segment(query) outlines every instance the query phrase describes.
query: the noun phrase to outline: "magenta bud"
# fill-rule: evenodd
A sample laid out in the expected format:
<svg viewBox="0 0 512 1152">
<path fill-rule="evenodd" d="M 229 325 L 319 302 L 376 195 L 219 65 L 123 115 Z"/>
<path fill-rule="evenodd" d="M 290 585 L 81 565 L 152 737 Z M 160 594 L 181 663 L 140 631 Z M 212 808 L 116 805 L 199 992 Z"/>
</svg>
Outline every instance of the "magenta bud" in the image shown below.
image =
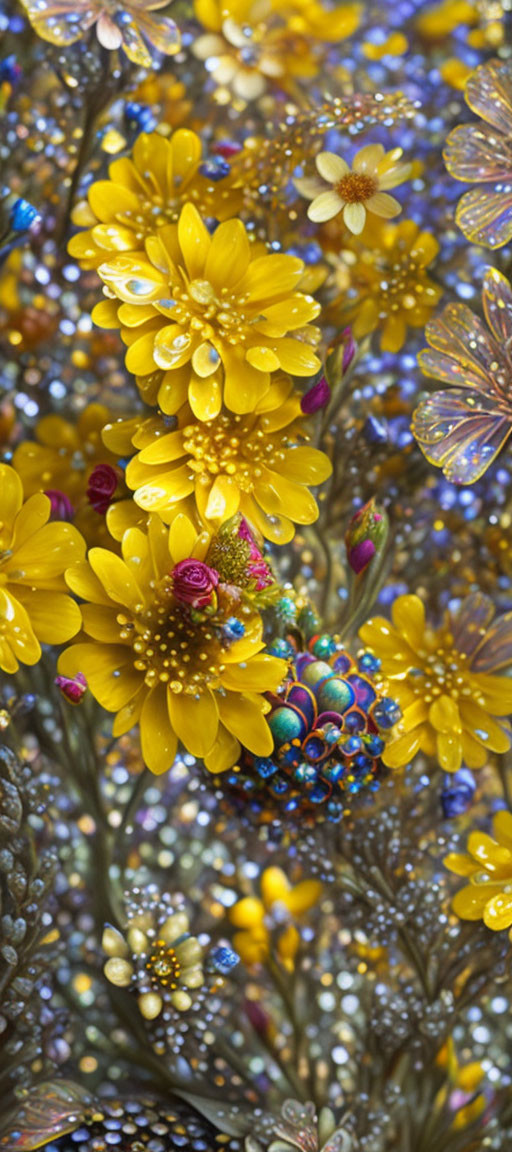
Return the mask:
<svg viewBox="0 0 512 1152">
<path fill-rule="evenodd" d="M 324 376 L 320 379 L 301 397 L 301 409 L 304 414 L 310 415 L 325 407 L 329 403 L 331 396 L 331 390 Z"/>
<path fill-rule="evenodd" d="M 366 568 L 375 554 L 376 550 L 375 546 L 371 540 L 367 539 L 362 541 L 347 553 L 348 561 L 353 571 L 358 575 Z"/>
<path fill-rule="evenodd" d="M 50 521 L 63 521 L 72 522 L 74 515 L 74 509 L 69 499 L 66 494 L 59 490 L 49 489 L 44 493 L 50 501 L 51 506 Z"/>
<path fill-rule="evenodd" d="M 347 327 L 342 331 L 341 335 L 343 342 L 343 349 L 342 370 L 344 374 L 350 365 L 355 355 L 356 347 L 352 334 L 351 328 Z"/>
<path fill-rule="evenodd" d="M 97 464 L 89 476 L 87 491 L 87 496 L 89 503 L 99 515 L 105 515 L 114 497 L 119 481 L 119 471 L 108 464 Z"/>
<path fill-rule="evenodd" d="M 68 702 L 75 705 L 80 703 L 88 688 L 87 681 L 84 675 L 80 671 L 73 677 L 69 677 L 58 675 L 54 682 Z"/>
</svg>

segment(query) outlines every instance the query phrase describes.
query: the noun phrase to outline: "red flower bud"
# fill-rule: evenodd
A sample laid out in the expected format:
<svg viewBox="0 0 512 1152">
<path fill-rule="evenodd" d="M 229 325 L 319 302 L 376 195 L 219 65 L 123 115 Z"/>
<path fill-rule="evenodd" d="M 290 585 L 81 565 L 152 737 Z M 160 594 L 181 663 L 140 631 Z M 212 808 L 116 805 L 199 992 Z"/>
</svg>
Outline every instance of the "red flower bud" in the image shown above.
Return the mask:
<svg viewBox="0 0 512 1152">
<path fill-rule="evenodd" d="M 324 375 L 302 396 L 300 404 L 302 412 L 308 416 L 327 406 L 331 397 L 331 390 Z"/>
<path fill-rule="evenodd" d="M 63 696 L 72 704 L 79 704 L 86 692 L 88 687 L 86 677 L 79 671 L 73 678 L 59 675 L 55 679 L 55 684 L 60 689 Z"/>
<path fill-rule="evenodd" d="M 348 562 L 356 575 L 360 575 L 368 566 L 378 551 L 382 551 L 386 541 L 388 529 L 387 515 L 382 511 L 378 511 L 374 500 L 370 499 L 352 518 L 345 535 Z"/>
<path fill-rule="evenodd" d="M 119 473 L 110 464 L 98 464 L 92 471 L 89 477 L 87 491 L 87 497 L 90 504 L 100 515 L 105 515 L 111 503 L 117 488 L 119 480 Z"/>
<path fill-rule="evenodd" d="M 74 509 L 69 499 L 66 494 L 59 490 L 50 489 L 45 491 L 45 495 L 49 498 L 51 506 L 50 521 L 63 521 L 72 522 L 74 515 Z"/>
<path fill-rule="evenodd" d="M 201 561 L 190 558 L 178 563 L 171 572 L 174 596 L 180 603 L 189 605 L 194 608 L 204 608 L 210 605 L 219 582 L 219 576 L 217 571 Z"/>
</svg>

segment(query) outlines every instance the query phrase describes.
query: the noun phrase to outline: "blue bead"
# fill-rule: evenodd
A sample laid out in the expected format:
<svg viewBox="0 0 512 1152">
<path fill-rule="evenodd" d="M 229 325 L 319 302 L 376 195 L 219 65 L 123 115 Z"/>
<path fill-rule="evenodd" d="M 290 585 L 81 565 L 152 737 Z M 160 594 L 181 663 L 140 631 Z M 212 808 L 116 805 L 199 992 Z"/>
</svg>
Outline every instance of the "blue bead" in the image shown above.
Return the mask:
<svg viewBox="0 0 512 1152">
<path fill-rule="evenodd" d="M 400 719 L 402 714 L 399 706 L 396 701 L 389 697 L 384 697 L 377 702 L 373 710 L 373 717 L 375 721 L 381 728 L 388 729 L 394 726 Z"/>
<path fill-rule="evenodd" d="M 368 444 L 373 444 L 377 445 L 386 443 L 388 439 L 388 433 L 386 425 L 373 416 L 369 416 L 365 422 L 362 430 L 362 434 Z"/>
<path fill-rule="evenodd" d="M 322 767 L 322 775 L 332 784 L 336 784 L 344 775 L 346 771 L 346 767 L 342 764 L 337 762 L 331 762 Z"/>
<path fill-rule="evenodd" d="M 334 639 L 326 633 L 317 638 L 311 649 L 312 653 L 322 661 L 332 655 L 336 650 L 336 643 Z"/>
<path fill-rule="evenodd" d="M 374 734 L 370 734 L 363 737 L 363 741 L 366 752 L 373 757 L 377 757 L 380 756 L 385 746 L 382 738 Z"/>
<path fill-rule="evenodd" d="M 368 652 L 365 652 L 358 661 L 359 671 L 372 675 L 380 670 L 381 662 L 379 658 Z"/>
<path fill-rule="evenodd" d="M 141 131 L 149 131 L 154 127 L 156 122 L 151 107 L 132 101 L 126 104 L 124 113 L 128 126 L 137 128 Z"/>
<path fill-rule="evenodd" d="M 271 787 L 273 792 L 277 795 L 281 795 L 288 791 L 289 787 L 288 781 L 283 778 L 278 778 L 273 781 Z"/>
<path fill-rule="evenodd" d="M 34 222 L 41 218 L 36 208 L 26 200 L 22 198 L 18 198 L 12 206 L 9 218 L 10 225 L 13 231 L 21 233 L 27 231 Z"/>
<path fill-rule="evenodd" d="M 222 629 L 224 637 L 229 640 L 235 640 L 241 638 L 245 633 L 245 625 L 236 617 L 230 617 Z"/>
<path fill-rule="evenodd" d="M 347 738 L 341 742 L 341 749 L 344 754 L 350 756 L 360 752 L 362 748 L 362 741 L 360 737 L 354 735 Z"/>
<path fill-rule="evenodd" d="M 441 802 L 444 818 L 449 819 L 461 815 L 467 811 L 473 799 L 476 788 L 476 784 L 473 776 L 469 769 L 462 769 L 447 778 L 441 796 Z"/>
<path fill-rule="evenodd" d="M 199 168 L 200 174 L 206 178 L 216 182 L 221 180 L 228 176 L 231 170 L 229 163 L 221 157 L 216 157 L 202 163 Z"/>
<path fill-rule="evenodd" d="M 308 786 L 316 782 L 317 778 L 317 772 L 313 765 L 303 762 L 298 765 L 293 774 L 294 780 L 299 784 Z"/>
<path fill-rule="evenodd" d="M 17 81 L 21 74 L 22 70 L 14 55 L 9 55 L 0 62 L 0 82 L 7 82 L 12 85 Z"/>
<path fill-rule="evenodd" d="M 222 974 L 227 974 L 239 963 L 240 958 L 236 952 L 227 946 L 221 945 L 213 948 L 209 956 L 209 964 L 216 971 Z"/>
<path fill-rule="evenodd" d="M 268 648 L 269 653 L 280 658 L 288 659 L 293 657 L 295 655 L 295 651 L 291 643 L 279 637 L 272 640 Z"/>
<path fill-rule="evenodd" d="M 277 770 L 277 765 L 269 758 L 254 757 L 254 766 L 259 775 L 264 779 L 267 779 L 274 775 Z"/>
</svg>

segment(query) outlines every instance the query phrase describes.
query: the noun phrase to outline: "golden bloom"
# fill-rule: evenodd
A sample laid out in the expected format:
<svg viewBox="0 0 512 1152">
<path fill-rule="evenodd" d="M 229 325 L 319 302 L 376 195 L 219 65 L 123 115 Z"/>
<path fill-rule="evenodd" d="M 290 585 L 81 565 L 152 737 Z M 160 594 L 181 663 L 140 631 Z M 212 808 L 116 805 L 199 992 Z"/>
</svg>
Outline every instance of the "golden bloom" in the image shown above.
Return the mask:
<svg viewBox="0 0 512 1152">
<path fill-rule="evenodd" d="M 261 616 L 243 599 L 238 589 L 219 581 L 218 574 L 205 563 L 211 539 L 206 531 L 198 535 L 191 521 L 180 512 L 168 529 L 156 515 L 149 518 L 147 533 L 133 527 L 123 535 L 122 558 L 102 548 L 90 549 L 88 561 L 67 570 L 66 578 L 71 589 L 86 602 L 81 606 L 83 629 L 89 638 L 70 647 L 60 656 L 59 672 L 67 676 L 82 671 L 94 696 L 105 709 L 117 713 L 112 729 L 118 737 L 139 722 L 143 757 L 150 770 L 159 774 L 172 766 L 180 739 L 186 750 L 203 759 L 212 772 L 222 771 L 237 761 L 241 742 L 257 755 L 270 755 L 274 743 L 264 715 L 271 707 L 260 693 L 277 689 L 286 671 L 286 662 L 264 654 Z M 237 630 L 240 640 L 233 636 L 232 620 L 237 620 Z"/>
<path fill-rule="evenodd" d="M 422 231 L 414 221 L 405 220 L 397 224 L 386 224 L 377 229 L 365 229 L 365 233 L 348 254 L 329 256 L 334 280 L 338 274 L 344 283 L 341 296 L 336 295 L 331 305 L 344 322 L 349 323 L 356 339 L 360 339 L 374 331 L 380 331 L 380 344 L 383 351 L 397 352 L 402 348 L 409 328 L 425 327 L 442 294 L 442 289 L 428 275 L 427 269 L 439 251 L 439 244 L 431 233 Z M 346 285 L 348 275 L 348 292 Z"/>
<path fill-rule="evenodd" d="M 344 158 L 330 152 L 322 152 L 316 156 L 315 163 L 320 179 L 300 178 L 293 181 L 299 192 L 312 202 L 308 209 L 308 218 L 317 223 L 330 220 L 342 211 L 344 224 L 353 234 L 359 234 L 363 230 L 367 211 L 388 220 L 401 212 L 400 203 L 386 191 L 409 179 L 412 164 L 400 162 L 403 153 L 401 148 L 396 148 L 385 154 L 382 144 L 367 144 L 355 154 L 351 169 Z"/>
<path fill-rule="evenodd" d="M 261 97 L 272 82 L 283 89 L 293 86 L 294 78 L 311 78 L 318 74 L 322 64 L 325 45 L 342 40 L 354 32 L 359 22 L 360 5 L 352 3 L 328 10 L 314 0 L 209 0 L 208 0 L 194 0 L 195 16 L 207 31 L 195 39 L 192 50 L 196 57 L 207 62 L 207 66 L 217 84 L 231 88 L 235 97 L 248 101 Z"/>
<path fill-rule="evenodd" d="M 261 897 L 246 896 L 234 905 L 229 914 L 231 922 L 238 930 L 233 937 L 233 945 L 245 964 L 263 963 L 271 951 L 271 928 L 279 929 L 276 948 L 279 958 L 288 969 L 293 969 L 293 962 L 300 944 L 300 935 L 295 922 L 319 902 L 323 887 L 320 881 L 310 879 L 302 881 L 292 887 L 285 874 L 280 868 L 272 866 L 266 869 L 261 876 Z"/>
<path fill-rule="evenodd" d="M 168 1003 L 179 1011 L 187 1011 L 192 1005 L 191 990 L 200 988 L 204 979 L 201 963 L 202 949 L 197 938 L 190 934 L 188 917 L 182 909 L 174 911 L 166 904 L 161 908 L 141 910 L 130 917 L 124 934 L 108 924 L 103 933 L 102 946 L 108 957 L 103 970 L 107 979 L 117 987 L 131 987 L 136 991 L 139 1010 L 145 1019 L 154 1020 Z"/>
<path fill-rule="evenodd" d="M 504 809 L 495 814 L 493 822 L 493 838 L 485 832 L 473 831 L 468 838 L 467 853 L 449 853 L 444 860 L 445 866 L 457 875 L 466 879 L 470 882 L 457 892 L 452 901 L 452 909 L 461 919 L 470 920 L 482 919 L 486 926 L 495 932 L 512 926 L 512 814 Z"/>
<path fill-rule="evenodd" d="M 132 156 L 117 159 L 109 166 L 109 179 L 93 182 L 88 191 L 88 202 L 77 207 L 73 214 L 74 222 L 88 229 L 70 239 L 68 251 L 86 269 L 96 268 L 113 255 L 144 251 L 145 239 L 164 225 L 176 221 L 186 200 L 195 203 L 201 214 L 222 219 L 236 214 L 241 206 L 242 195 L 228 175 L 217 182 L 201 172 L 202 148 L 201 140 L 195 132 L 183 128 L 176 131 L 167 139 L 158 132 L 140 134 L 134 144 Z"/>
<path fill-rule="evenodd" d="M 316 449 L 301 443 L 300 397 L 293 395 L 291 381 L 284 378 L 275 381 L 251 414 L 241 416 L 227 411 L 206 422 L 195 422 L 188 405 L 178 415 L 178 427 L 168 431 L 161 417 L 151 418 L 142 424 L 137 419 L 106 426 L 104 439 L 109 448 L 123 457 L 133 453 L 134 447 L 139 450 L 127 466 L 126 479 L 134 494 L 135 502 L 147 512 L 157 512 L 165 521 L 174 516 L 183 498 L 194 495 L 200 517 L 214 526 L 221 524 L 239 512 L 265 537 L 276 543 L 287 543 L 294 535 L 294 523 L 310 524 L 318 517 L 318 506 L 306 485 L 324 482 L 332 471 L 328 456 Z"/>
<path fill-rule="evenodd" d="M 155 10 L 167 6 L 169 0 L 59 0 L 58 4 L 50 0 L 21 0 L 36 33 L 43 39 L 57 45 L 68 46 L 83 38 L 94 25 L 99 44 L 106 50 L 122 49 L 130 60 L 141 67 L 150 68 L 156 61 L 156 53 L 174 55 L 180 49 L 180 36 L 175 23 L 168 16 L 153 16 Z"/>
<path fill-rule="evenodd" d="M 15 673 L 20 664 L 33 665 L 41 658 L 41 643 L 60 644 L 70 639 L 80 628 L 80 611 L 67 593 L 63 572 L 67 566 L 81 560 L 85 553 L 85 544 L 77 530 L 67 523 L 48 523 L 51 510 L 50 500 L 43 494 L 32 495 L 24 504 L 22 482 L 16 471 L 8 465 L 0 464 L 0 664 L 4 672 Z"/>
<path fill-rule="evenodd" d="M 456 772 L 464 759 L 469 768 L 479 768 L 485 764 L 489 752 L 504 753 L 512 745 L 512 730 L 506 717 L 512 710 L 512 679 L 500 674 L 512 663 L 512 612 L 493 620 L 495 610 L 492 601 L 480 592 L 467 597 L 456 614 L 448 613 L 442 626 L 436 630 L 426 625 L 424 605 L 416 595 L 399 596 L 392 605 L 392 624 L 382 617 L 375 617 L 360 629 L 361 640 L 382 660 L 381 668 L 404 715 L 396 733 L 387 744 L 382 757 L 387 766 L 398 767 L 407 763 L 420 750 L 430 756 L 436 756 L 443 771 Z"/>
<path fill-rule="evenodd" d="M 90 404 L 73 423 L 54 413 L 44 417 L 36 424 L 36 441 L 24 441 L 18 445 L 13 454 L 13 466 L 21 477 L 27 497 L 39 491 L 65 495 L 71 506 L 70 518 L 89 543 L 105 543 L 109 538 L 105 528 L 105 520 L 90 503 L 88 488 L 92 472 L 100 465 L 115 466 L 117 458 L 104 446 L 101 435 L 104 425 L 110 418 L 110 411 L 101 404 Z M 119 491 L 110 511 L 116 508 L 115 523 L 122 523 L 123 530 L 144 518 L 133 505 L 131 500 L 123 499 L 126 489 L 119 472 Z"/>
<path fill-rule="evenodd" d="M 98 269 L 110 292 L 116 297 L 96 306 L 92 318 L 103 327 L 119 327 L 129 349 L 125 360 L 128 370 L 144 377 L 159 369 L 165 373 L 158 394 L 158 404 L 166 414 L 177 412 L 187 399 L 197 420 L 211 420 L 219 414 L 223 400 L 227 408 L 239 414 L 251 413 L 270 387 L 271 374 L 278 369 L 303 377 L 319 370 L 321 364 L 310 345 L 318 342 L 319 332 L 307 325 L 321 310 L 312 297 L 294 291 L 305 269 L 301 259 L 279 254 L 254 257 L 245 227 L 240 220 L 225 221 L 210 235 L 194 205 L 185 204 L 177 225 L 169 225 L 146 241 L 146 253 L 116 256 Z"/>
</svg>

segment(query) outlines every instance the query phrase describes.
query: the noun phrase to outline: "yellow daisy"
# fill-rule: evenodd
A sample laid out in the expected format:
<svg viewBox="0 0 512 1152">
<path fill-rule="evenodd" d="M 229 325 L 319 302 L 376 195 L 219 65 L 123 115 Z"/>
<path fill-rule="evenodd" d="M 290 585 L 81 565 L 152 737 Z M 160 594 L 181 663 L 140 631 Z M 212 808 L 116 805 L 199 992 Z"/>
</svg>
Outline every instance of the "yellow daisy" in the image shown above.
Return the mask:
<svg viewBox="0 0 512 1152">
<path fill-rule="evenodd" d="M 504 753 L 512 746 L 512 730 L 506 717 L 512 712 L 512 680 L 502 673 L 512 664 L 512 612 L 493 620 L 495 610 L 492 601 L 480 592 L 466 597 L 457 614 L 448 613 L 442 626 L 436 630 L 426 624 L 424 606 L 416 595 L 405 595 L 397 598 L 392 605 L 392 623 L 377 616 L 362 627 L 359 637 L 381 660 L 381 668 L 404 715 L 396 735 L 387 744 L 382 757 L 387 766 L 398 767 L 409 762 L 419 750 L 430 756 L 436 756 L 443 771 L 456 772 L 464 761 L 470 769 L 484 766 L 490 752 Z"/>
<path fill-rule="evenodd" d="M 211 540 L 209 533 L 198 534 L 189 518 L 179 513 L 169 530 L 157 515 L 149 518 L 147 533 L 135 528 L 126 531 L 122 543 L 122 558 L 102 548 L 90 549 L 88 561 L 67 570 L 66 578 L 71 589 L 86 602 L 81 606 L 83 629 L 89 639 L 69 647 L 59 659 L 59 672 L 67 676 L 83 672 L 93 695 L 105 709 L 117 713 L 112 730 L 119 737 L 139 722 L 143 757 L 151 772 L 162 773 L 173 765 L 179 738 L 187 751 L 204 759 L 209 770 L 221 771 L 235 763 L 242 743 L 257 755 L 270 755 L 274 743 L 264 715 L 271 707 L 260 693 L 277 689 L 287 671 L 285 662 L 263 653 L 262 619 L 233 586 L 222 584 L 216 571 L 204 563 Z"/>
<path fill-rule="evenodd" d="M 353 234 L 359 234 L 363 229 L 368 211 L 387 220 L 399 214 L 401 206 L 395 198 L 389 195 L 387 190 L 395 187 L 409 178 L 413 166 L 407 162 L 400 162 L 403 153 L 401 148 L 396 148 L 387 153 L 381 144 L 368 144 L 358 151 L 354 158 L 351 169 L 346 161 L 335 153 L 323 152 L 317 155 L 315 162 L 320 179 L 300 178 L 294 181 L 299 192 L 312 202 L 308 209 L 308 218 L 315 222 L 325 222 L 342 213 L 345 225 Z"/>
<path fill-rule="evenodd" d="M 111 505 L 116 507 L 116 524 L 122 520 L 123 530 L 145 519 L 127 497 L 127 491 L 121 472 L 116 466 L 117 457 L 106 448 L 102 440 L 102 429 L 111 417 L 108 407 L 95 403 L 88 406 L 74 422 L 55 414 L 45 416 L 37 423 L 34 441 L 26 440 L 19 444 L 13 454 L 13 466 L 21 477 L 26 497 L 38 492 L 48 492 L 56 510 L 55 518 L 71 519 L 89 544 L 107 543 L 109 539 L 104 517 L 107 508 L 95 502 L 90 480 L 103 469 L 111 475 Z M 67 504 L 67 516 L 62 516 L 63 506 Z"/>
<path fill-rule="evenodd" d="M 320 362 L 312 349 L 319 341 L 319 331 L 308 324 L 321 310 L 313 298 L 295 290 L 305 268 L 302 261 L 292 256 L 274 254 L 254 257 L 245 227 L 240 220 L 225 221 L 211 236 L 193 204 L 184 205 L 177 225 L 168 225 L 146 241 L 146 254 L 121 255 L 100 266 L 98 271 L 114 298 L 97 305 L 92 318 L 102 327 L 121 327 L 122 338 L 130 345 L 126 358 L 127 369 L 139 376 L 148 376 L 158 368 L 166 373 L 158 394 L 158 404 L 166 414 L 177 412 L 187 398 L 196 419 L 211 420 L 219 414 L 223 400 L 227 408 L 239 414 L 253 411 L 270 386 L 271 374 L 278 370 L 305 377 L 319 370 Z"/>
<path fill-rule="evenodd" d="M 233 945 L 245 964 L 263 963 L 271 951 L 271 927 L 280 928 L 277 940 L 277 955 L 290 971 L 300 943 L 300 935 L 295 922 L 319 902 L 323 887 L 320 881 L 309 879 L 303 880 L 293 887 L 281 868 L 273 866 L 265 869 L 261 877 L 261 896 L 244 897 L 234 905 L 229 914 L 231 922 L 238 929 L 233 938 Z"/>
<path fill-rule="evenodd" d="M 202 150 L 201 140 L 195 132 L 182 128 L 166 138 L 157 132 L 149 134 L 141 133 L 134 144 L 132 156 L 118 158 L 109 166 L 109 179 L 94 182 L 88 190 L 88 202 L 77 206 L 73 214 L 73 222 L 88 229 L 71 238 L 68 251 L 86 269 L 96 268 L 112 255 L 143 251 L 146 237 L 165 225 L 177 220 L 183 204 L 187 201 L 193 202 L 203 215 L 221 220 L 237 214 L 242 204 L 242 190 L 236 188 L 229 174 L 218 180 L 210 178 L 201 170 Z"/>
<path fill-rule="evenodd" d="M 453 911 L 463 920 L 483 920 L 486 926 L 495 932 L 512 926 L 512 813 L 502 809 L 495 816 L 493 822 L 493 838 L 484 832 L 475 831 L 470 834 L 467 847 L 468 853 L 449 853 L 444 860 L 445 866 L 457 875 L 466 879 L 470 882 L 457 892 L 452 902 Z"/>
<path fill-rule="evenodd" d="M 85 554 L 85 543 L 77 530 L 67 523 L 48 523 L 51 511 L 50 499 L 42 494 L 33 495 L 24 503 L 22 482 L 16 471 L 8 465 L 0 463 L 0 666 L 6 673 L 16 673 L 20 664 L 33 665 L 41 658 L 41 643 L 60 644 L 69 640 L 80 629 L 80 610 L 67 593 L 63 572 L 69 565 L 81 560 Z"/>
<path fill-rule="evenodd" d="M 267 539 L 283 545 L 294 536 L 294 523 L 310 524 L 318 517 L 318 507 L 307 486 L 323 482 L 333 471 L 328 456 L 316 449 L 301 443 L 300 398 L 292 392 L 291 381 L 283 378 L 273 383 L 252 414 L 241 416 L 227 411 L 203 423 L 195 421 L 188 406 L 178 415 L 178 428 L 168 431 L 162 418 L 151 418 L 143 424 L 127 421 L 107 426 L 103 434 L 106 445 L 122 457 L 132 455 L 134 447 L 140 450 L 127 466 L 126 479 L 134 494 L 135 502 L 147 512 L 157 512 L 165 521 L 174 516 L 182 500 L 193 494 L 202 520 L 218 526 L 239 512 Z"/>
</svg>

